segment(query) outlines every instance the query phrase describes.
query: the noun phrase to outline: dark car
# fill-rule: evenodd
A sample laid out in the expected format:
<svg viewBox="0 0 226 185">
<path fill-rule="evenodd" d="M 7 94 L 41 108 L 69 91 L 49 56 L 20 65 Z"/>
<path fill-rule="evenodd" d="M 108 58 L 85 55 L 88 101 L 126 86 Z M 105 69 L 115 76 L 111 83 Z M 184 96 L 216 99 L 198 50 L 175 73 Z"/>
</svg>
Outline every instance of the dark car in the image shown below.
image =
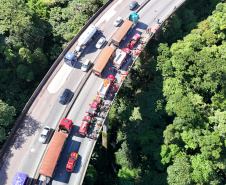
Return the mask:
<svg viewBox="0 0 226 185">
<path fill-rule="evenodd" d="M 59 103 L 63 104 L 64 105 L 68 103 L 69 103 L 72 98 L 74 94 L 71 90 L 67 89 L 66 88 L 60 98 Z"/>
<path fill-rule="evenodd" d="M 133 1 L 129 6 L 130 10 L 133 10 L 138 4 L 138 2 L 137 1 Z"/>
</svg>

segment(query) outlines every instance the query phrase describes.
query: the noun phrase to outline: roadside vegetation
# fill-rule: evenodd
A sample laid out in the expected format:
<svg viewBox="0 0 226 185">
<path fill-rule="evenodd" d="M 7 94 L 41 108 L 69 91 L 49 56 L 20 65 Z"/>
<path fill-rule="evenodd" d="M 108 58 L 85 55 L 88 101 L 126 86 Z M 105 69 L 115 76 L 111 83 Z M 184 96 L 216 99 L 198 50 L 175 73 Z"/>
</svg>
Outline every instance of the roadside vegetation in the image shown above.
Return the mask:
<svg viewBox="0 0 226 185">
<path fill-rule="evenodd" d="M 84 184 L 135 185 L 133 184 L 158 185 L 168 184 L 173 185 L 206 184 L 226 184 L 225 160 L 226 156 L 226 89 L 225 85 L 226 77 L 226 44 L 225 40 L 226 34 L 226 4 L 218 1 L 198 1 L 190 0 L 166 21 L 159 41 L 151 40 L 131 71 L 119 93 L 109 115 L 111 128 L 109 134 L 110 140 L 107 151 L 100 144 L 95 148 Z"/>
</svg>

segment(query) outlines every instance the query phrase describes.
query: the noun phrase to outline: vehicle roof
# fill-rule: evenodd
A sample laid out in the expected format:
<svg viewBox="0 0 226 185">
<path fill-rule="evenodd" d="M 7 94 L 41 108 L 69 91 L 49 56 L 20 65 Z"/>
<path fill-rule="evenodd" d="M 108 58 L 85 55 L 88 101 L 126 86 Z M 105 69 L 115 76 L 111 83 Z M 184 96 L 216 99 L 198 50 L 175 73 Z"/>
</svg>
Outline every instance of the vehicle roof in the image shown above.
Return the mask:
<svg viewBox="0 0 226 185">
<path fill-rule="evenodd" d="M 136 40 L 140 38 L 142 36 L 140 34 L 136 33 L 132 38 L 132 40 Z"/>
<path fill-rule="evenodd" d="M 26 179 L 28 176 L 28 175 L 23 173 L 17 172 L 15 176 L 14 177 L 12 184 L 20 185 L 24 185 L 21 183 L 24 183 Z"/>
<path fill-rule="evenodd" d="M 45 127 L 42 132 L 41 134 L 47 135 L 46 134 L 48 133 L 49 129 L 47 131 L 46 127 Z"/>
<path fill-rule="evenodd" d="M 114 60 L 115 63 L 121 63 L 123 59 L 127 56 L 127 53 L 123 51 L 120 51 L 120 53 L 118 53 Z"/>
<path fill-rule="evenodd" d="M 115 33 L 112 38 L 112 40 L 117 41 L 115 42 L 120 42 L 129 30 L 133 24 L 133 22 L 129 20 L 125 20 L 124 22 Z"/>
<path fill-rule="evenodd" d="M 118 16 L 116 20 L 121 20 L 123 18 L 119 16 L 119 18 Z"/>
<path fill-rule="evenodd" d="M 87 64 L 91 61 L 88 59 L 86 59 L 84 63 L 85 65 L 89 65 Z"/>
<path fill-rule="evenodd" d="M 105 37 L 102 37 L 98 40 L 100 41 L 101 40 L 105 40 Z"/>
<path fill-rule="evenodd" d="M 82 121 L 82 123 L 80 127 L 79 132 L 85 132 L 85 130 L 86 130 L 88 126 L 88 122 L 86 121 Z"/>
<path fill-rule="evenodd" d="M 123 48 L 122 51 L 128 54 L 130 53 L 130 49 L 128 48 Z"/>
<path fill-rule="evenodd" d="M 135 22 L 138 18 L 139 16 L 140 15 L 135 12 L 132 12 L 129 17 L 129 20 Z"/>
<path fill-rule="evenodd" d="M 97 96 L 94 98 L 94 101 L 96 101 L 100 102 L 101 100 L 101 98 Z"/>
<path fill-rule="evenodd" d="M 72 126 L 72 120 L 64 118 L 63 118 L 59 126 L 59 128 L 63 129 L 62 128 L 68 129 L 66 130 L 69 132 Z"/>
<path fill-rule="evenodd" d="M 78 44 L 80 45 L 88 39 L 89 39 L 88 37 L 88 35 L 89 37 L 92 32 L 92 36 L 96 31 L 97 29 L 94 25 L 90 25 L 83 33 L 79 38 L 78 40 Z"/>
<path fill-rule="evenodd" d="M 69 52 L 67 52 L 67 55 L 66 53 L 65 58 L 70 59 L 68 60 L 72 60 L 75 55 Z"/>
<path fill-rule="evenodd" d="M 108 61 L 112 55 L 115 49 L 114 47 L 106 46 L 105 47 L 102 51 L 95 63 L 94 68 L 93 66 L 93 70 L 100 71 L 102 71 L 105 67 Z M 107 62 L 102 62 L 105 61 Z"/>
<path fill-rule="evenodd" d="M 85 121 L 85 119 L 90 121 L 91 119 L 91 117 L 89 116 L 85 116 L 84 119 Z"/>
<path fill-rule="evenodd" d="M 114 77 L 112 74 L 111 74 L 110 74 L 106 77 L 112 79 L 113 81 Z"/>
<path fill-rule="evenodd" d="M 77 154 L 78 155 L 76 152 L 72 152 L 70 156 L 73 157 L 77 158 Z"/>
</svg>

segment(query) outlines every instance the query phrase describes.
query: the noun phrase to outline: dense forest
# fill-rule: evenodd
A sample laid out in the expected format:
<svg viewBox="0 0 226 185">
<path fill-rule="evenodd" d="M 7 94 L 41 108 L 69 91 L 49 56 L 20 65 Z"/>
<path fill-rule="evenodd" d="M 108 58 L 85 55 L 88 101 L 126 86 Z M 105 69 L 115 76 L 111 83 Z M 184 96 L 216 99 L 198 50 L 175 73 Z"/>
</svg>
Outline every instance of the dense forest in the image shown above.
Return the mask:
<svg viewBox="0 0 226 185">
<path fill-rule="evenodd" d="M 130 185 L 137 184 L 152 185 L 173 184 L 177 185 L 196 184 L 226 184 L 226 90 L 225 86 L 226 74 L 226 6 L 224 0 L 188 0 L 185 4 L 176 11 L 165 23 L 162 30 L 160 40 L 151 40 L 131 70 L 110 112 L 110 127 L 108 149 L 103 148 L 100 139 L 93 152 L 84 182 L 88 185 Z M 97 0 L 0 0 L 0 110 L 0 145 L 2 145 L 23 108 L 37 86 L 54 61 L 74 36 L 88 20 L 106 1 Z"/>
<path fill-rule="evenodd" d="M 106 1 L 98 0 L 15 0 L 0 0 L 0 147 L 3 144 L 10 131 L 14 124 L 16 119 L 19 115 L 32 94 L 48 70 L 55 60 L 71 40 L 89 19 Z"/>
<path fill-rule="evenodd" d="M 163 28 L 159 41 L 152 39 L 135 64 L 120 91 L 110 113 L 110 122 L 109 145 L 107 151 L 100 145 L 95 148 L 84 184 L 108 184 L 131 185 L 135 184 L 154 185 L 161 185 L 166 184 L 175 185 L 204 184 L 209 185 L 226 184 L 226 90 L 225 84 L 226 80 L 226 4 L 219 1 L 199 1 L 191 0 L 186 3 L 167 20 Z"/>
</svg>

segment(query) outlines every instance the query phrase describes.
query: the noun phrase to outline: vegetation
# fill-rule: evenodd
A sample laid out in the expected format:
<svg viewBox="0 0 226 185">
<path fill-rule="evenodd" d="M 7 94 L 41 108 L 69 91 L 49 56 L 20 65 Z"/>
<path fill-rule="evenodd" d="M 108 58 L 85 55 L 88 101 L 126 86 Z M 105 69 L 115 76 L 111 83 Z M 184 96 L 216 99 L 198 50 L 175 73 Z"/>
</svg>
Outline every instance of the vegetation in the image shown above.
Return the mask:
<svg viewBox="0 0 226 185">
<path fill-rule="evenodd" d="M 195 1 L 191 0 L 179 9 L 164 25 L 160 42 L 152 40 L 133 67 L 110 112 L 110 122 L 111 126 L 110 137 L 110 146 L 106 151 L 102 149 L 95 151 L 96 155 L 91 162 L 97 170 L 99 176 L 102 172 L 111 179 L 107 183 L 98 177 L 96 184 L 174 184 L 178 185 L 193 184 L 226 184 L 225 163 L 225 151 L 226 105 L 226 91 L 225 87 L 226 73 L 225 37 L 226 31 L 226 5 L 217 1 Z M 104 151 L 109 155 L 114 152 L 114 157 L 108 159 L 107 166 L 102 171 L 99 167 Z M 109 169 L 110 174 L 105 171 Z"/>
</svg>

